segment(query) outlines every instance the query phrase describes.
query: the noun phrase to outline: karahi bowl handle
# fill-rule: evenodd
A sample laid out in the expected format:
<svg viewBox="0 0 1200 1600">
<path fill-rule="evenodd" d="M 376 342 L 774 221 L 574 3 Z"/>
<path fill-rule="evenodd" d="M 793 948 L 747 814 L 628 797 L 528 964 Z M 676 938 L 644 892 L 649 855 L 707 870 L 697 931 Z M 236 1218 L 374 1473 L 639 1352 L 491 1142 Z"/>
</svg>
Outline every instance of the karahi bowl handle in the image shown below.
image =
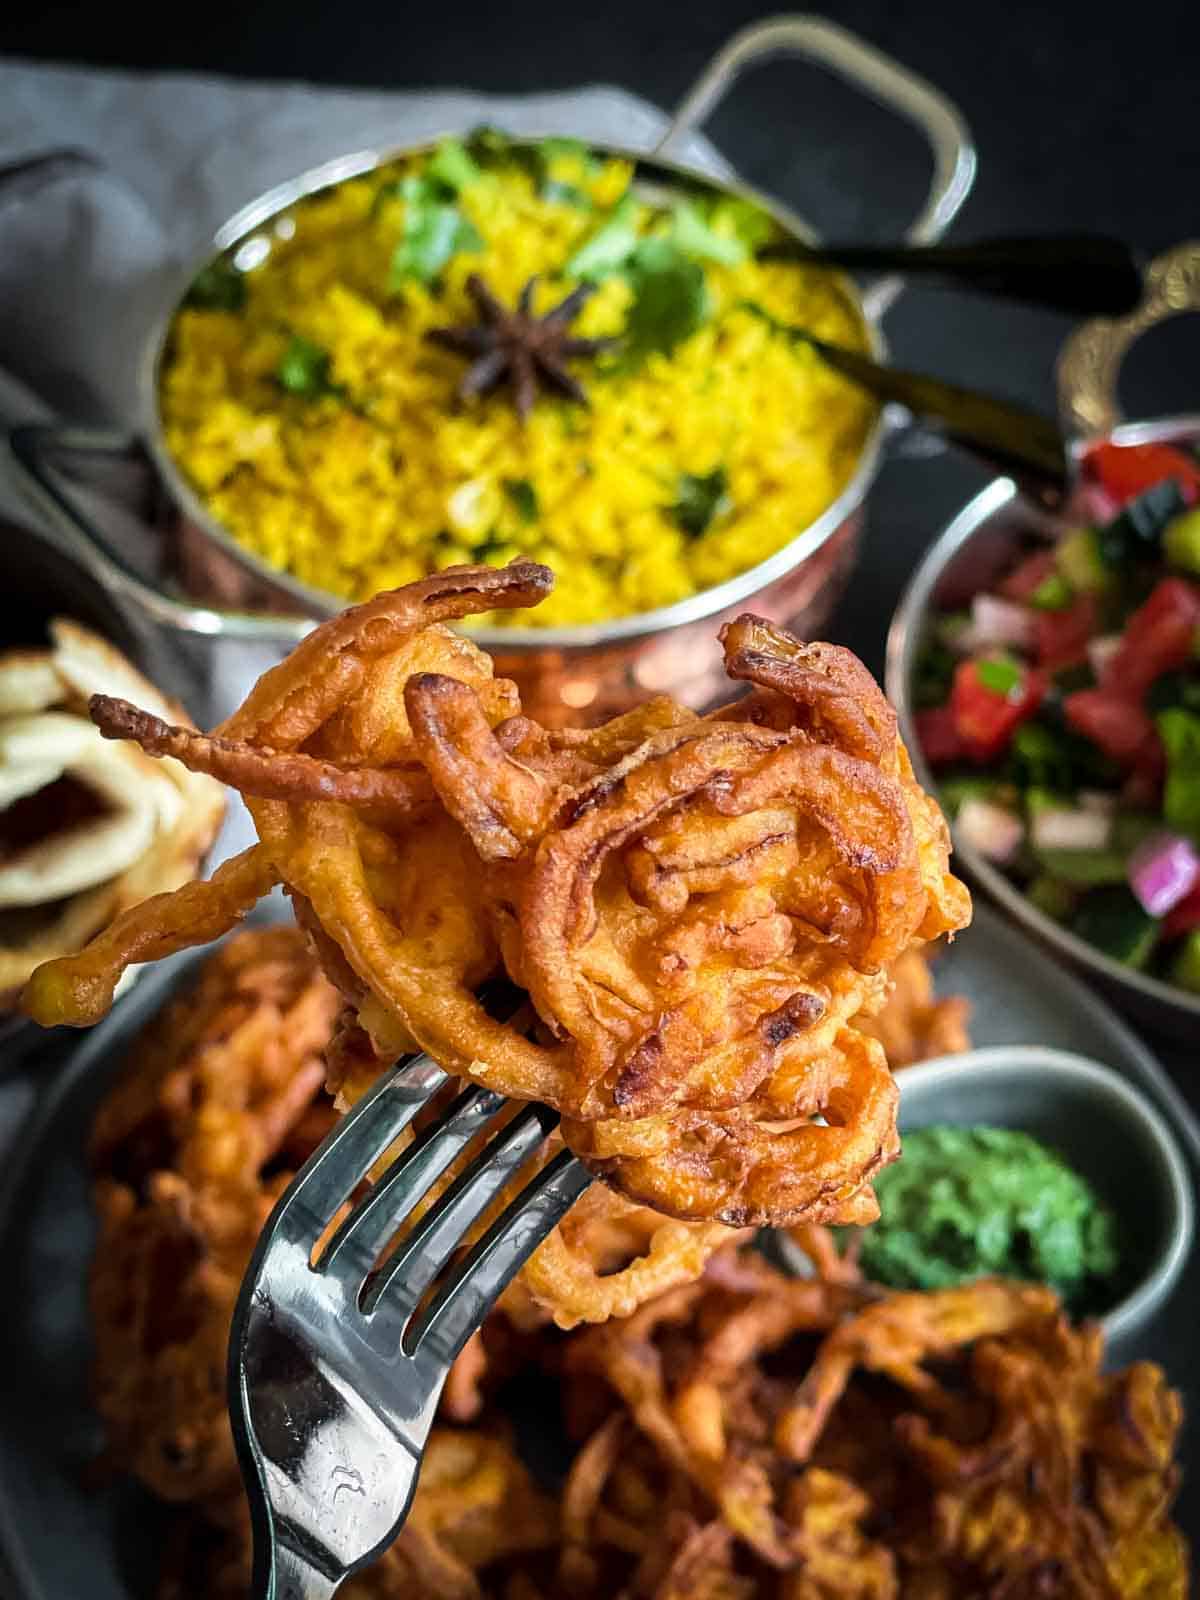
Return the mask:
<svg viewBox="0 0 1200 1600">
<path fill-rule="evenodd" d="M 959 109 L 935 86 L 837 24 L 813 15 L 784 15 L 754 24 L 735 34 L 714 57 L 685 96 L 654 153 L 679 159 L 690 135 L 700 129 L 746 68 L 782 56 L 796 56 L 831 71 L 914 125 L 923 133 L 933 155 L 933 171 L 925 202 L 903 234 L 913 244 L 933 243 L 942 237 L 958 213 L 973 184 L 977 161 L 971 134 Z M 903 289 L 903 278 L 891 275 L 873 284 L 864 296 L 864 307 L 873 321 L 882 316 Z"/>
</svg>

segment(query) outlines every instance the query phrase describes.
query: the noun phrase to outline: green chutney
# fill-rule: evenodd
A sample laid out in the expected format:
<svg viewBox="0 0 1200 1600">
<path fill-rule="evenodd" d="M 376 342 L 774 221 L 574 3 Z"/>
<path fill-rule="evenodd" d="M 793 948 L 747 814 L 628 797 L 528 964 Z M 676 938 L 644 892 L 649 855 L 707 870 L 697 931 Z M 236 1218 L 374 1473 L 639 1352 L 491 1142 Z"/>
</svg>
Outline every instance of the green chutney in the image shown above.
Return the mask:
<svg viewBox="0 0 1200 1600">
<path fill-rule="evenodd" d="M 1121 1267 L 1117 1218 L 1085 1180 L 1045 1146 L 1024 1132 L 992 1127 L 931 1126 L 903 1135 L 903 1156 L 874 1180 L 882 1217 L 863 1233 L 861 1263 L 868 1278 L 891 1287 L 936 1289 L 992 1275 L 1034 1281 L 1054 1287 L 1071 1311 L 1096 1314 L 1114 1302 L 1111 1286 Z"/>
</svg>

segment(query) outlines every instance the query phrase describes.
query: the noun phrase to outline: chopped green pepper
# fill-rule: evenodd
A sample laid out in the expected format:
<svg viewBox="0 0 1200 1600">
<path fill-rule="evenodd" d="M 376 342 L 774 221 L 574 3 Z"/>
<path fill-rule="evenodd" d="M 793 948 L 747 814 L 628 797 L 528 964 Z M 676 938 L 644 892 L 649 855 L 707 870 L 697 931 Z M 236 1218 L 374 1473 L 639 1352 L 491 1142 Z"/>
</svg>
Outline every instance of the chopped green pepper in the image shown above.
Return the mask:
<svg viewBox="0 0 1200 1600">
<path fill-rule="evenodd" d="M 975 664 L 979 682 L 992 693 L 1007 698 L 1019 690 L 1023 680 L 1023 669 L 1020 663 L 1002 652 L 979 659 Z"/>
<path fill-rule="evenodd" d="M 1048 873 L 1039 873 L 1028 885 L 1026 895 L 1030 902 L 1045 915 L 1058 922 L 1065 922 L 1072 914 L 1078 902 L 1078 893 L 1075 887 Z"/>
<path fill-rule="evenodd" d="M 1200 506 L 1176 517 L 1168 526 L 1164 535 L 1164 550 L 1168 563 L 1190 573 L 1200 574 Z"/>
<path fill-rule="evenodd" d="M 1061 572 L 1053 572 L 1046 577 L 1029 596 L 1030 604 L 1037 609 L 1049 611 L 1065 610 L 1073 603 L 1074 591 Z"/>
<path fill-rule="evenodd" d="M 1185 936 L 1169 968 L 1171 980 L 1181 987 L 1195 993 L 1200 993 L 1200 929 L 1195 929 Z"/>
<path fill-rule="evenodd" d="M 1156 554 L 1167 524 L 1186 508 L 1186 501 L 1178 482 L 1172 478 L 1156 484 L 1128 502 L 1111 522 L 1098 531 L 1099 545 L 1103 560 L 1112 567 L 1122 565 L 1138 555 Z"/>
<path fill-rule="evenodd" d="M 1164 790 L 1163 813 L 1168 826 L 1200 838 L 1200 716 L 1179 707 L 1161 711 L 1154 720 L 1167 753 L 1167 776 Z"/>
<path fill-rule="evenodd" d="M 1115 960 L 1136 970 L 1145 966 L 1158 938 L 1160 923 L 1145 911 L 1127 885 L 1097 888 L 1083 899 L 1072 922 L 1073 932 Z"/>
<path fill-rule="evenodd" d="M 1091 527 L 1081 527 L 1065 535 L 1055 548 L 1055 565 L 1074 590 L 1083 593 L 1101 593 L 1112 584 L 1112 575 L 1106 564 L 1097 531 Z"/>
</svg>

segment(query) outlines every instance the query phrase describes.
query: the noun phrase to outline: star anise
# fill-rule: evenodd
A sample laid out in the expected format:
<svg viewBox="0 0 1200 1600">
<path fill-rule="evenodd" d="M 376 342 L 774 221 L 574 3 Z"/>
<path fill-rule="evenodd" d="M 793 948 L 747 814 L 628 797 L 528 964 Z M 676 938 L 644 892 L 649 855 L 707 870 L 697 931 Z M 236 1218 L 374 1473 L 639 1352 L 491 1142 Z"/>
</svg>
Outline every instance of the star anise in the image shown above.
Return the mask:
<svg viewBox="0 0 1200 1600">
<path fill-rule="evenodd" d="M 573 357 L 591 356 L 619 342 L 614 338 L 583 338 L 570 335 L 569 329 L 594 287 L 582 284 L 541 318 L 530 315 L 536 277 L 526 282 L 515 309 L 505 308 L 478 274 L 472 274 L 465 285 L 481 317 L 477 323 L 430 329 L 425 336 L 442 347 L 471 358 L 471 365 L 457 388 L 460 400 L 484 394 L 508 382 L 517 414 L 524 420 L 531 410 L 540 386 L 556 390 L 580 403 L 587 404 L 586 392 L 565 365 Z"/>
</svg>

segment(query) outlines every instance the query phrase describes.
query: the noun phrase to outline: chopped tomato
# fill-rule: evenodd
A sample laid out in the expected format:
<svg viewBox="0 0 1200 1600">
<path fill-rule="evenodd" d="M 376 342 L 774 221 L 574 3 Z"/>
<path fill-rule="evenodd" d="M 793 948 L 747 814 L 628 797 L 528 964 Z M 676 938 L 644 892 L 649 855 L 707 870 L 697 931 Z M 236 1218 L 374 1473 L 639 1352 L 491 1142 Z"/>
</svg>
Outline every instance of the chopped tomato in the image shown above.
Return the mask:
<svg viewBox="0 0 1200 1600">
<path fill-rule="evenodd" d="M 1025 558 L 1001 581 L 995 592 L 1004 598 L 1023 603 L 1028 602 L 1031 596 L 1056 570 L 1054 553 L 1049 550 L 1041 550 Z"/>
<path fill-rule="evenodd" d="M 1139 697 L 1159 676 L 1187 665 L 1192 658 L 1197 632 L 1200 628 L 1200 586 L 1179 577 L 1161 578 L 1143 605 L 1133 612 L 1126 623 L 1120 643 L 1104 670 L 1101 687 L 1117 690 L 1127 697 Z"/>
<path fill-rule="evenodd" d="M 950 705 L 917 712 L 914 719 L 919 744 L 927 760 L 934 766 L 944 765 L 965 759 L 968 752 L 957 730 L 953 709 Z"/>
<path fill-rule="evenodd" d="M 1038 612 L 1035 623 L 1035 645 L 1039 666 L 1051 673 L 1082 661 L 1087 657 L 1087 644 L 1096 631 L 1097 617 L 1096 598 L 1090 594 L 1081 594 L 1064 610 Z"/>
<path fill-rule="evenodd" d="M 1189 504 L 1194 504 L 1200 497 L 1200 464 L 1183 451 L 1168 444 L 1121 445 L 1105 442 L 1088 451 L 1085 459 L 1088 469 L 1110 495 L 1122 504 L 1170 477 L 1175 479 Z"/>
<path fill-rule="evenodd" d="M 1123 766 L 1151 773 L 1161 770 L 1163 759 L 1161 742 L 1153 723 L 1137 697 L 1110 687 L 1079 690 L 1066 697 L 1063 703 L 1064 714 L 1071 727 L 1098 746 L 1104 753 Z"/>
<path fill-rule="evenodd" d="M 1162 926 L 1162 933 L 1167 938 L 1173 938 L 1189 933 L 1200 926 L 1200 884 L 1166 914 Z"/>
<path fill-rule="evenodd" d="M 1045 693 L 1047 680 L 1039 670 L 1023 667 L 1017 668 L 1013 687 L 1006 694 L 991 688 L 981 678 L 979 661 L 970 660 L 960 663 L 955 672 L 950 702 L 956 731 L 968 756 L 976 762 L 990 761 L 1005 749 L 1017 727 L 1035 712 Z"/>
</svg>

